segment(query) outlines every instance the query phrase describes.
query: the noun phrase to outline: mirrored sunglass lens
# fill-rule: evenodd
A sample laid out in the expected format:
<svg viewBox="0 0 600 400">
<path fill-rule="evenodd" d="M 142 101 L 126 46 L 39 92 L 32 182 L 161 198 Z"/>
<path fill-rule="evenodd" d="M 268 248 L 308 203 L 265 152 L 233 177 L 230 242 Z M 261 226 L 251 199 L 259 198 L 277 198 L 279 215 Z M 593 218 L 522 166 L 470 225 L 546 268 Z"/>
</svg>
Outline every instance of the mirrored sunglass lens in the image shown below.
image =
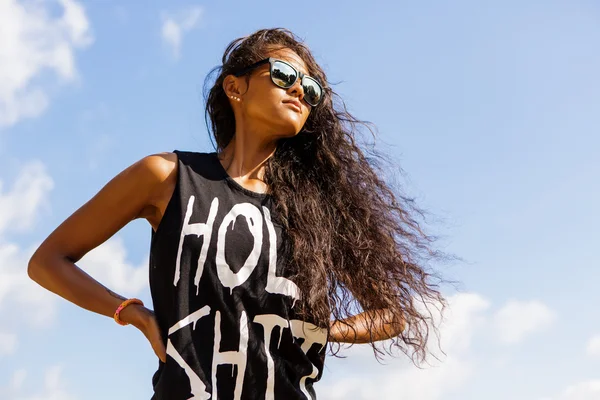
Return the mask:
<svg viewBox="0 0 600 400">
<path fill-rule="evenodd" d="M 288 65 L 284 63 L 280 62 L 274 62 L 273 65 L 271 74 L 272 78 L 276 85 L 285 88 L 291 87 L 296 79 L 296 74 L 295 70 Z"/>
<path fill-rule="evenodd" d="M 318 104 L 320 101 L 322 96 L 322 92 L 321 88 L 317 82 L 310 78 L 304 78 L 303 83 L 304 97 L 309 104 L 314 105 Z"/>
</svg>

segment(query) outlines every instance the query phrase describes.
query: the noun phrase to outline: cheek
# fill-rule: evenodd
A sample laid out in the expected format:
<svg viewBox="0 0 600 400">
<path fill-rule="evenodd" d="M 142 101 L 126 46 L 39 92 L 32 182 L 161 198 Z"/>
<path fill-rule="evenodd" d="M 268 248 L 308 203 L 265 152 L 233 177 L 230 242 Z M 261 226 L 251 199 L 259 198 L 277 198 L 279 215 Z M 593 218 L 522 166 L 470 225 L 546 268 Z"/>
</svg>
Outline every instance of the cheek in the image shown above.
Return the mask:
<svg viewBox="0 0 600 400">
<path fill-rule="evenodd" d="M 283 94 L 277 92 L 278 89 L 272 85 L 266 85 L 262 84 L 257 84 L 251 87 L 246 94 L 245 99 L 247 103 L 247 110 L 251 115 L 260 114 L 273 113 L 277 106 L 281 101 L 281 95 Z"/>
<path fill-rule="evenodd" d="M 270 84 L 271 87 L 259 87 L 257 85 L 252 92 L 248 91 L 246 96 L 247 106 L 246 111 L 248 116 L 254 119 L 259 119 L 286 130 L 300 131 L 308 116 L 308 110 L 304 110 L 302 114 L 297 113 L 292 109 L 282 104 L 282 101 L 285 97 L 285 91 Z"/>
<path fill-rule="evenodd" d="M 263 91 L 257 103 L 261 108 L 264 112 L 271 113 L 277 113 L 281 108 L 282 94 L 280 89 L 276 88 L 270 88 L 267 90 Z"/>
</svg>

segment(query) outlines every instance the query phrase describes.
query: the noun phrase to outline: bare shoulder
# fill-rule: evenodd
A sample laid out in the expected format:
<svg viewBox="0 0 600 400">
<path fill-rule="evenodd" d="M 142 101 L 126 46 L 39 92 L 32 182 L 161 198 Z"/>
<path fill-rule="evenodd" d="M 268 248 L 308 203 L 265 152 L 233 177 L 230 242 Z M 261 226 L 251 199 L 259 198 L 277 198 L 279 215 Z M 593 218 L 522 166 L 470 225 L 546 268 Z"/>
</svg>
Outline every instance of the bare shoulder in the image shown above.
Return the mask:
<svg viewBox="0 0 600 400">
<path fill-rule="evenodd" d="M 161 204 L 176 181 L 177 173 L 178 158 L 176 154 L 172 152 L 163 152 L 144 156 L 120 174 L 126 174 L 129 170 L 131 175 L 127 181 L 144 184 L 139 188 L 145 188 L 146 202 L 142 211 L 137 217 L 145 217 L 148 208 Z"/>
<path fill-rule="evenodd" d="M 168 204 L 174 192 L 177 180 L 178 166 L 178 159 L 177 154 L 170 152 L 163 152 L 147 156 L 140 160 L 140 168 L 144 170 L 144 174 L 152 176 L 155 181 L 153 189 L 149 196 L 147 204 L 141 212 L 139 218 L 145 218 L 156 231 Z"/>
<path fill-rule="evenodd" d="M 150 174 L 161 181 L 166 180 L 176 172 L 178 159 L 176 154 L 172 152 L 162 152 L 149 155 L 138 161 L 141 169 Z"/>
</svg>

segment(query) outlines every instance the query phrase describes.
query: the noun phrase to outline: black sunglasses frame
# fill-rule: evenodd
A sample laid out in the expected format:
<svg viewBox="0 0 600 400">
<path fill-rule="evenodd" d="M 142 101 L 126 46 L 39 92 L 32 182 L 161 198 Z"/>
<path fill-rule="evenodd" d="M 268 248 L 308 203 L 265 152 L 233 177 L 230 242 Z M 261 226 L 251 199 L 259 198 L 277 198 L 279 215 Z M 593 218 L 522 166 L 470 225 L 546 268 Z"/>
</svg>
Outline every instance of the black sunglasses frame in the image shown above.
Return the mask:
<svg viewBox="0 0 600 400">
<path fill-rule="evenodd" d="M 309 79 L 317 84 L 321 91 L 321 94 L 319 98 L 319 101 L 313 104 L 304 97 L 304 99 L 307 103 L 313 107 L 317 106 L 321 101 L 325 92 L 323 86 L 314 78 L 310 76 L 306 75 L 302 72 L 296 69 L 294 66 L 287 62 L 273 57 L 269 57 L 259 61 L 251 65 L 246 67 L 232 75 L 239 77 L 264 64 L 269 63 L 270 65 L 270 76 L 273 83 L 277 86 L 281 88 L 287 89 L 292 87 L 299 79 L 304 91 L 304 88 L 303 82 L 305 78 Z M 287 87 L 277 84 L 273 76 L 273 67 L 275 62 L 279 62 L 284 64 L 290 67 L 296 74 L 296 79 Z"/>
</svg>

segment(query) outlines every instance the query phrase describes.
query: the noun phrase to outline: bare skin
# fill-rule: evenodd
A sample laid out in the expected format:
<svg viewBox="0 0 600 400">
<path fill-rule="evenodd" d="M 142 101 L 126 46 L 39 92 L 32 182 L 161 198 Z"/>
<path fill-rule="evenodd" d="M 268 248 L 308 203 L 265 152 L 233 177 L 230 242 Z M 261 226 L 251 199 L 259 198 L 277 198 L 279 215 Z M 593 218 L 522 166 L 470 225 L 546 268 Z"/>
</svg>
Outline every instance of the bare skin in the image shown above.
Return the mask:
<svg viewBox="0 0 600 400">
<path fill-rule="evenodd" d="M 42 243 L 29 260 L 28 275 L 38 284 L 82 308 L 112 318 L 116 309 L 125 298 L 102 285 L 75 264 L 87 253 L 106 241 L 131 221 L 143 217 L 156 231 L 174 190 L 177 177 L 177 155 L 166 152 L 147 156 L 129 166 L 109 181 L 98 193 L 60 224 Z M 224 82 L 223 87 L 231 102 L 236 120 L 236 130 L 234 138 L 220 154 L 221 163 L 229 175 L 244 187 L 252 191 L 263 193 L 268 190 L 263 180 L 265 162 L 274 154 L 278 139 L 299 134 L 312 108 L 303 99 L 303 91 L 299 81 L 287 91 L 276 86 L 270 81 L 268 64 L 252 72 L 249 77 L 228 76 Z M 330 341 L 353 343 L 364 343 L 396 336 L 403 326 L 386 324 L 382 318 L 373 329 L 369 329 L 360 314 L 345 321 L 355 327 L 356 335 L 344 324 L 332 323 Z M 161 361 L 166 362 L 166 352 L 153 311 L 141 305 L 130 305 L 121 312 L 121 319 L 137 328 L 142 332 Z M 297 54 L 287 48 L 269 54 L 291 63 L 304 73 L 308 72 L 305 64 Z M 294 99 L 301 104 L 300 109 L 288 103 Z"/>
</svg>

